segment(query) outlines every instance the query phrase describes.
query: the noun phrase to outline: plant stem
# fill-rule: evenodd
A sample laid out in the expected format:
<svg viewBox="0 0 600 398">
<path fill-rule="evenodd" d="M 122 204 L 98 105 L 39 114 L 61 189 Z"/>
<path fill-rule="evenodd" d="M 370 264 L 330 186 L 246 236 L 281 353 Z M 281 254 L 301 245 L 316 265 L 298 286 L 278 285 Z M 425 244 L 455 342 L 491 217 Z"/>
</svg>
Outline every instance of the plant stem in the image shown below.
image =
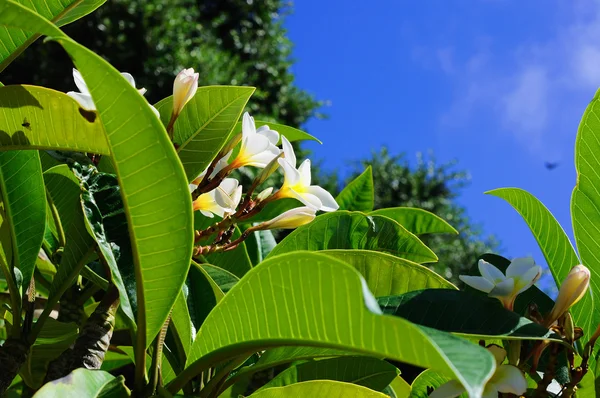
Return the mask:
<svg viewBox="0 0 600 398">
<path fill-rule="evenodd" d="M 171 313 L 170 313 L 162 327 L 156 339 L 156 343 L 153 355 L 150 371 L 151 378 L 150 383 L 152 393 L 154 393 L 159 385 L 162 385 L 162 374 L 161 376 L 162 368 L 162 357 L 164 342 L 168 328 L 171 318 Z"/>
<path fill-rule="evenodd" d="M 58 211 L 47 189 L 46 194 L 48 204 L 51 211 L 51 214 L 57 230 L 59 243 L 59 246 L 64 247 L 66 243 L 66 238 L 62 224 L 59 216 Z"/>
</svg>

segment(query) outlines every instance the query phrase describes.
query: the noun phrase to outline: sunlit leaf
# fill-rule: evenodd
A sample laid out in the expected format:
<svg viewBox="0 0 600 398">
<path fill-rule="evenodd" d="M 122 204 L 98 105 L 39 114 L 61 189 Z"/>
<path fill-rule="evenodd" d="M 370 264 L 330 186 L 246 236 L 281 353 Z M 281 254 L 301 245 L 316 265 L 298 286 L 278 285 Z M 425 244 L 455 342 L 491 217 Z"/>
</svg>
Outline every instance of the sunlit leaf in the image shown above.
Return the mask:
<svg viewBox="0 0 600 398">
<path fill-rule="evenodd" d="M 323 380 L 309 381 L 290 385 L 283 387 L 274 387 L 258 391 L 250 396 L 254 398 L 276 398 L 299 397 L 350 397 L 373 398 L 388 398 L 385 394 L 371 390 L 365 387 L 354 384 L 335 381 Z"/>
<path fill-rule="evenodd" d="M 385 252 L 419 263 L 436 262 L 438 257 L 415 236 L 396 222 L 386 217 L 375 215 L 371 216 L 358 212 L 338 211 L 332 213 L 320 215 L 314 221 L 295 230 L 278 244 L 269 255 L 269 257 L 297 250 L 307 250 L 311 251 L 333 249 L 362 249 Z"/>
<path fill-rule="evenodd" d="M 458 231 L 440 217 L 432 213 L 422 209 L 405 207 L 397 207 L 395 208 L 388 208 L 376 210 L 368 214 L 373 215 L 378 215 L 387 217 L 392 219 L 400 224 L 409 231 L 416 235 L 435 233 L 445 233 L 458 234 Z"/>
<path fill-rule="evenodd" d="M 52 398 L 56 397 L 67 398 L 79 398 L 83 397 L 90 398 L 98 398 L 105 397 L 115 398 L 130 397 L 130 390 L 125 386 L 123 375 L 117 378 L 106 371 L 90 370 L 81 368 L 75 370 L 67 376 L 45 384 L 34 396 L 34 398 Z"/>
<path fill-rule="evenodd" d="M 374 202 L 374 193 L 372 169 L 369 165 L 365 171 L 348 184 L 340 193 L 336 198 L 336 201 L 340 207 L 340 210 L 361 211 L 368 212 L 373 210 Z"/>
</svg>

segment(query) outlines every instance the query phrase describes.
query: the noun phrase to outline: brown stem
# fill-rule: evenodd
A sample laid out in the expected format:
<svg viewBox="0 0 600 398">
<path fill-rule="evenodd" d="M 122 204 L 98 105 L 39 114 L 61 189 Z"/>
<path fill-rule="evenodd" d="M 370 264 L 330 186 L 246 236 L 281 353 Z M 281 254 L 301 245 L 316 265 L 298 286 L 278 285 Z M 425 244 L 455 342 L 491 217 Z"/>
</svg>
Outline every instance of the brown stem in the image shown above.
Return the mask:
<svg viewBox="0 0 600 398">
<path fill-rule="evenodd" d="M 544 398 L 548 396 L 547 389 L 554 377 L 556 368 L 558 354 L 561 348 L 560 344 L 554 342 L 551 346 L 551 350 L 547 366 L 542 379 L 538 384 L 536 391 L 536 397 Z"/>
<path fill-rule="evenodd" d="M 77 368 L 96 369 L 100 368 L 104 359 L 105 354 L 109 346 L 113 331 L 115 322 L 115 314 L 119 304 L 119 295 L 118 290 L 115 285 L 110 285 L 105 295 L 95 310 L 82 327 L 78 337 L 73 347 L 65 351 L 56 359 L 50 362 L 44 383 L 63 377 L 67 375 Z"/>
<path fill-rule="evenodd" d="M 236 248 L 241 243 L 253 232 L 257 229 L 252 227 L 244 231 L 239 238 L 229 243 L 222 245 L 198 246 L 194 248 L 194 255 L 196 256 L 201 254 L 203 255 L 232 250 Z"/>
</svg>

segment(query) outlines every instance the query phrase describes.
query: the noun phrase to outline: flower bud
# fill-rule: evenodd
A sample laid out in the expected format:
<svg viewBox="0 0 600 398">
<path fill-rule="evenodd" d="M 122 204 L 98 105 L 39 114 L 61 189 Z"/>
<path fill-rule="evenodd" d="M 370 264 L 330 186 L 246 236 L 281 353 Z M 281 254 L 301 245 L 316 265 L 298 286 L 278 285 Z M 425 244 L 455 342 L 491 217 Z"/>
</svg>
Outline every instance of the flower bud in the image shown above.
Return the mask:
<svg viewBox="0 0 600 398">
<path fill-rule="evenodd" d="M 259 193 L 256 197 L 256 201 L 261 202 L 265 200 L 266 198 L 270 196 L 273 191 L 273 187 L 269 187 Z"/>
<path fill-rule="evenodd" d="M 274 218 L 273 219 L 260 224 L 252 228 L 255 230 L 280 229 L 289 229 L 301 226 L 313 221 L 316 215 L 316 210 L 308 207 L 299 207 L 287 211 Z"/>
<path fill-rule="evenodd" d="M 184 69 L 175 77 L 173 88 L 173 115 L 177 116 L 186 104 L 196 93 L 198 86 L 199 73 L 194 73 L 193 67 L 188 69 Z"/>
<path fill-rule="evenodd" d="M 572 268 L 560 287 L 559 293 L 554 306 L 551 312 L 545 322 L 545 326 L 550 326 L 583 297 L 589 287 L 590 281 L 590 272 L 588 268 L 583 265 L 578 265 Z"/>
</svg>

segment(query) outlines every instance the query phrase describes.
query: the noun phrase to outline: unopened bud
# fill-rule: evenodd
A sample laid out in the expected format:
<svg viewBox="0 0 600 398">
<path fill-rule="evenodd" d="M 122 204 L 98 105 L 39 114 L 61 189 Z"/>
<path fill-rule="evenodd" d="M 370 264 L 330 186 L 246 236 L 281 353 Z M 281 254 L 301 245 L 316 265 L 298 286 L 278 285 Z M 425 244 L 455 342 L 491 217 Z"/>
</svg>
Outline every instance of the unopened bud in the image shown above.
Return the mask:
<svg viewBox="0 0 600 398">
<path fill-rule="evenodd" d="M 588 268 L 583 265 L 578 265 L 572 268 L 560 287 L 559 293 L 554 306 L 551 312 L 545 321 L 545 326 L 550 326 L 584 296 L 590 284 L 590 272 Z"/>
<path fill-rule="evenodd" d="M 257 203 L 258 202 L 261 202 L 271 195 L 272 191 L 273 191 L 273 187 L 269 187 L 259 193 L 256 198 Z"/>
<path fill-rule="evenodd" d="M 267 165 L 255 179 L 250 190 L 251 191 L 266 181 L 269 176 L 279 168 L 278 159 L 284 155 L 281 152 L 278 156 L 274 157 L 272 161 L 267 164 Z"/>
<path fill-rule="evenodd" d="M 282 229 L 289 229 L 298 227 L 304 225 L 313 221 L 316 215 L 316 210 L 308 207 L 299 207 L 287 211 L 276 217 L 271 220 L 262 223 L 253 228 L 253 230 Z"/>
<path fill-rule="evenodd" d="M 194 73 L 193 67 L 188 69 L 184 69 L 175 77 L 173 88 L 173 115 L 176 117 L 187 103 L 196 93 L 198 86 L 199 73 Z"/>
<path fill-rule="evenodd" d="M 575 328 L 571 314 L 567 311 L 562 318 L 563 322 L 563 329 L 564 335 L 568 342 L 572 344 L 575 340 Z"/>
</svg>

